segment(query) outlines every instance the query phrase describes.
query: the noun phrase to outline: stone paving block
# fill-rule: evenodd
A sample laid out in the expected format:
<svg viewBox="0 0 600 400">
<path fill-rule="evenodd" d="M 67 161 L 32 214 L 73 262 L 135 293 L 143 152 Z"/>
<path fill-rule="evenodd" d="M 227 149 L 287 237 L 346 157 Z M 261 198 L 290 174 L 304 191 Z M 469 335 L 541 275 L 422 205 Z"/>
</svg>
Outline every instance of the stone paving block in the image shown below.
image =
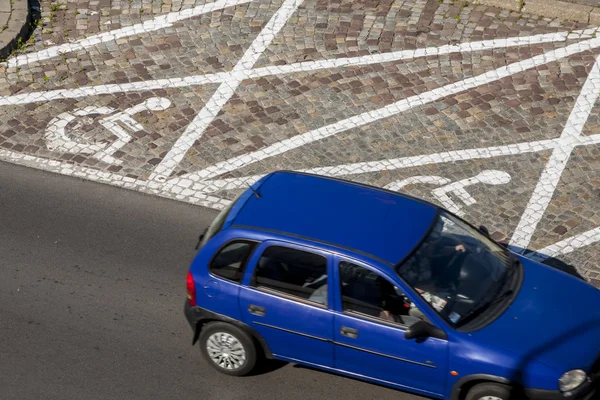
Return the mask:
<svg viewBox="0 0 600 400">
<path fill-rule="evenodd" d="M 600 8 L 594 7 L 596 8 L 593 8 L 589 16 L 589 23 L 593 25 L 600 26 Z"/>
<path fill-rule="evenodd" d="M 8 23 L 10 15 L 10 12 L 0 12 L 0 31 L 3 31 L 5 27 L 8 28 Z"/>
<path fill-rule="evenodd" d="M 539 15 L 551 18 L 558 18 L 587 23 L 589 19 L 589 15 L 593 7 L 586 5 L 570 3 L 554 0 L 526 0 L 521 12 Z"/>
</svg>

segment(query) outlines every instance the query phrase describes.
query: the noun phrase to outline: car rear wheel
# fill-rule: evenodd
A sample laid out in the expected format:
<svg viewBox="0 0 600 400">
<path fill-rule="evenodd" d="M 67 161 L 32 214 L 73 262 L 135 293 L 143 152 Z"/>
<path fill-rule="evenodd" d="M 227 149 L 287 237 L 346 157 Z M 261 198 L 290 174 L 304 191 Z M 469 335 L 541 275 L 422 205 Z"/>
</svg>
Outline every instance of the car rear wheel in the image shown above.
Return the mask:
<svg viewBox="0 0 600 400">
<path fill-rule="evenodd" d="M 241 376 L 249 374 L 255 367 L 257 359 L 257 350 L 252 338 L 240 329 L 230 324 L 219 322 L 214 322 L 205 326 L 202 330 L 199 341 L 202 354 L 212 367 L 225 374 L 235 376 Z"/>
<path fill-rule="evenodd" d="M 485 383 L 474 386 L 467 394 L 465 400 L 507 400 L 511 399 L 511 393 L 510 388 L 504 385 L 497 384 L 493 383 Z"/>
</svg>

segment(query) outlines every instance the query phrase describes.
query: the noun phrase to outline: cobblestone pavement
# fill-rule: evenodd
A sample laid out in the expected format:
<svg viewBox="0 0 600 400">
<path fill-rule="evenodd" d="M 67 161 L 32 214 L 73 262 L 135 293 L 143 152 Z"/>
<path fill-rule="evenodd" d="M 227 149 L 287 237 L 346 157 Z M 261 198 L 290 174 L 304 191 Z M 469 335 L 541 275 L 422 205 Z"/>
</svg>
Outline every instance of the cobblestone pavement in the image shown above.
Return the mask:
<svg viewBox="0 0 600 400">
<path fill-rule="evenodd" d="M 259 177 L 275 169 L 292 169 L 348 178 L 418 195 L 447 207 L 475 224 L 486 224 L 495 238 L 509 241 L 517 249 L 537 250 L 529 256 L 572 265 L 596 284 L 600 283 L 596 261 L 600 253 L 600 119 L 595 106 L 600 86 L 600 68 L 596 63 L 600 45 L 595 28 L 448 0 L 297 0 L 137 1 L 82 0 L 53 2 L 42 0 L 42 20 L 25 50 L 11 57 L 0 69 L 0 159 L 218 208 Z"/>
</svg>

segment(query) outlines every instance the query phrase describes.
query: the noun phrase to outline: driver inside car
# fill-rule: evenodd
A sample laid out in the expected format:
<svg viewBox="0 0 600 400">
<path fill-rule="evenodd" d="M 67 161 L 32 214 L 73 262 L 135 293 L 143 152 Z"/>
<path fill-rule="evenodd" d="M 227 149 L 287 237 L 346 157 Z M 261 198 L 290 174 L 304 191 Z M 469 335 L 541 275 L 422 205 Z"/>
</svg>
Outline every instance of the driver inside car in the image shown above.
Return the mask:
<svg viewBox="0 0 600 400">
<path fill-rule="evenodd" d="M 431 241 L 421 250 L 421 254 L 416 265 L 411 265 L 404 269 L 405 276 L 418 293 L 439 312 L 446 306 L 447 300 L 455 291 L 456 284 L 460 275 L 460 267 L 462 263 L 462 259 L 466 254 L 466 247 L 451 235 L 442 233 L 442 225 L 438 224 L 430 235 Z M 408 315 L 424 319 L 423 313 L 416 308 L 412 303 Z"/>
</svg>

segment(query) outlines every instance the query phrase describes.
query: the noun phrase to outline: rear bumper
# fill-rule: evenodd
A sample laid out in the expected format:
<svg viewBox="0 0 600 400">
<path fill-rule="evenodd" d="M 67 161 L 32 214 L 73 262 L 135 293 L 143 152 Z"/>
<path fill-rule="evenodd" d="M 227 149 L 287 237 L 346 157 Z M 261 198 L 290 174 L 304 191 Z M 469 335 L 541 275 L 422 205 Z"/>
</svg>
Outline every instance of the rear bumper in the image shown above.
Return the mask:
<svg viewBox="0 0 600 400">
<path fill-rule="evenodd" d="M 194 307 L 190 306 L 189 302 L 186 298 L 184 308 L 184 314 L 188 322 L 194 331 L 196 328 L 197 324 L 202 318 L 202 314 L 199 308 L 200 307 Z"/>
</svg>

